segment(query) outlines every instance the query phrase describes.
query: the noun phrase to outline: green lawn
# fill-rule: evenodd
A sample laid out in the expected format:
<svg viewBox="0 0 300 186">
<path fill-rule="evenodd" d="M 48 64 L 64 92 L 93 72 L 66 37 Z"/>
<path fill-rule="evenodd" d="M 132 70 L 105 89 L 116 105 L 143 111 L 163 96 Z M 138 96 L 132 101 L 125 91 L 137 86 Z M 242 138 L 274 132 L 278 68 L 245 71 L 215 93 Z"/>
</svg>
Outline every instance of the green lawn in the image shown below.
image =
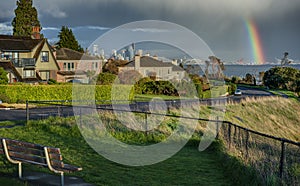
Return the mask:
<svg viewBox="0 0 300 186">
<path fill-rule="evenodd" d="M 164 100 L 168 100 L 181 99 L 183 99 L 178 96 L 173 96 L 161 95 L 157 95 L 141 94 L 137 94 L 139 95 L 135 95 L 134 100 L 137 101 L 150 101 L 154 98 L 159 98 Z"/>
<path fill-rule="evenodd" d="M 98 154 L 92 149 L 87 144 L 81 136 L 75 123 L 74 118 L 50 118 L 43 121 L 31 121 L 27 126 L 19 126 L 8 129 L 4 128 L 0 129 L 0 136 L 32 142 L 50 146 L 60 147 L 64 158 L 65 163 L 82 166 L 84 170 L 71 175 L 81 177 L 87 182 L 97 185 L 236 185 L 236 178 L 240 176 L 232 173 L 225 168 L 226 162 L 222 159 L 218 150 L 212 149 L 201 152 L 197 151 L 197 146 L 198 142 L 189 144 L 173 157 L 163 162 L 154 165 L 138 167 L 131 167 L 117 164 L 107 160 Z M 0 166 L 5 168 L 0 168 L 0 175 L 15 175 L 17 170 L 16 166 L 10 164 L 1 156 Z M 35 166 L 28 165 L 24 167 L 23 171 L 44 171 L 48 172 L 46 168 L 38 168 Z M 248 179 L 244 179 L 242 183 L 250 183 Z M 7 179 L 1 178 L 0 183 L 3 182 Z"/>
<path fill-rule="evenodd" d="M 16 178 L 6 177 L 0 177 L 0 185 L 3 186 L 7 186 L 5 185 L 10 186 L 26 186 L 29 184 L 22 182 L 24 181 L 17 180 Z"/>
</svg>

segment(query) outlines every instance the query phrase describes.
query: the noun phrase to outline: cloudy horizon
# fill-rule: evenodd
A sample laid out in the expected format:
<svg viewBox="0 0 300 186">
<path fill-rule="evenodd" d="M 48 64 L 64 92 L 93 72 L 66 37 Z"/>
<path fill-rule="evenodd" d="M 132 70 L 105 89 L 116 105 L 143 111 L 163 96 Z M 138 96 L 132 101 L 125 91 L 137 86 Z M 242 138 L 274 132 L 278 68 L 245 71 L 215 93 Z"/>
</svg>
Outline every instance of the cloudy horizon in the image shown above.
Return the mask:
<svg viewBox="0 0 300 186">
<path fill-rule="evenodd" d="M 267 62 L 274 62 L 276 58 L 282 58 L 283 52 L 288 51 L 292 59 L 300 59 L 300 54 L 298 49 L 300 44 L 300 25 L 297 19 L 300 17 L 300 1 L 296 0 L 289 0 L 285 1 L 275 0 L 249 0 L 245 1 L 231 0 L 192 0 L 182 1 L 166 0 L 162 1 L 154 0 L 150 1 L 142 0 L 89 0 L 85 1 L 79 0 L 56 0 L 48 1 L 34 0 L 34 5 L 37 9 L 39 14 L 39 19 L 43 28 L 42 32 L 50 42 L 55 42 L 59 31 L 63 25 L 72 28 L 78 40 L 83 47 L 87 47 L 98 37 L 109 30 L 125 23 L 142 20 L 159 20 L 171 22 L 186 27 L 203 39 L 217 56 L 225 61 L 234 62 L 242 58 L 248 62 L 254 61 L 251 45 L 245 24 L 246 19 L 251 18 L 256 23 L 259 33 Z M 12 30 L 10 23 L 14 16 L 15 1 L 4 1 L 0 8 L 0 34 L 11 34 Z"/>
</svg>

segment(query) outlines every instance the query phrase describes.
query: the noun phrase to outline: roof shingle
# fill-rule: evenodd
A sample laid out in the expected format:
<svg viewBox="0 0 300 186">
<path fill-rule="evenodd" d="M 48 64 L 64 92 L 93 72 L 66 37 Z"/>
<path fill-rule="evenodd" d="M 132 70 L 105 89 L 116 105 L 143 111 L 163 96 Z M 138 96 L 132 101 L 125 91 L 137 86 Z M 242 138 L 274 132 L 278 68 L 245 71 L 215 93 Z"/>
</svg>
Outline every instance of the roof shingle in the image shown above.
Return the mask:
<svg viewBox="0 0 300 186">
<path fill-rule="evenodd" d="M 30 37 L 24 37 L 8 35 L 0 35 L 0 50 L 3 51 L 21 51 L 28 52 L 30 51 L 38 45 L 44 39 L 33 39 Z"/>
<path fill-rule="evenodd" d="M 172 67 L 172 70 L 175 71 L 185 71 L 180 67 L 175 65 L 169 62 L 163 62 L 156 59 L 152 57 L 146 56 L 142 56 L 140 59 L 140 67 Z M 135 60 L 131 61 L 126 65 L 124 66 L 129 67 L 134 67 L 135 65 L 135 61 L 133 61 Z"/>
<path fill-rule="evenodd" d="M 87 55 L 83 53 L 66 48 L 61 48 L 56 51 L 56 56 L 57 60 L 99 60 L 98 58 L 91 56 Z"/>
</svg>

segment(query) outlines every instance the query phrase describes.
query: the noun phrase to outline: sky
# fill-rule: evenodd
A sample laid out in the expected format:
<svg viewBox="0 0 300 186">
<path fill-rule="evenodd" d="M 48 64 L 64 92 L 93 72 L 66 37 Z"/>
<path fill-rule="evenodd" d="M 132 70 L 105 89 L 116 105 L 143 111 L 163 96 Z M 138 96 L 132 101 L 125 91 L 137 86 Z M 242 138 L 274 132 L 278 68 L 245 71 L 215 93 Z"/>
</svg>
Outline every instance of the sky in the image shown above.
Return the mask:
<svg viewBox="0 0 300 186">
<path fill-rule="evenodd" d="M 300 0 L 224 0 L 62 0 L 34 0 L 34 5 L 37 9 L 39 14 L 39 19 L 43 28 L 42 32 L 49 41 L 54 43 L 57 39 L 58 32 L 63 25 L 72 28 L 75 35 L 83 47 L 87 47 L 97 38 L 104 33 L 120 25 L 136 21 L 147 20 L 157 20 L 166 21 L 180 25 L 190 30 L 199 36 L 208 45 L 215 55 L 224 61 L 229 63 L 242 59 L 246 62 L 253 62 L 255 58 L 246 25 L 246 20 L 252 20 L 256 27 L 261 42 L 261 46 L 266 62 L 276 62 L 276 58 L 282 59 L 284 52 L 289 52 L 289 57 L 297 61 L 300 59 L 300 23 L 298 19 L 300 16 Z M 14 11 L 17 3 L 13 0 L 1 0 L 0 13 L 0 34 L 12 34 L 11 22 L 14 16 Z"/>
</svg>

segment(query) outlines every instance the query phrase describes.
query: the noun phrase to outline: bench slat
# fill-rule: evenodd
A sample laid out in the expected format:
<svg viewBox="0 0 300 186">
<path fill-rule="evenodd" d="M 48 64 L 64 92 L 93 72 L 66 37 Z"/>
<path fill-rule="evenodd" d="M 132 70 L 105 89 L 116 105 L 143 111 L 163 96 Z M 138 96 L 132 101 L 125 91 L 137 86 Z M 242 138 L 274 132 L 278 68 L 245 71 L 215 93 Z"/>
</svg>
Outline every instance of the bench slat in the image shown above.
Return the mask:
<svg viewBox="0 0 300 186">
<path fill-rule="evenodd" d="M 61 154 L 61 152 L 59 148 L 47 147 L 48 151 L 48 153 L 59 154 Z"/>
<path fill-rule="evenodd" d="M 16 152 L 10 151 L 8 152 L 10 157 L 13 159 L 19 158 L 19 159 L 32 161 L 44 164 L 48 164 L 46 163 L 46 159 L 42 157 L 29 155 L 25 154 L 23 154 Z"/>
<path fill-rule="evenodd" d="M 54 160 L 61 161 L 63 160 L 62 155 L 60 154 L 49 153 L 49 158 Z"/>
<path fill-rule="evenodd" d="M 37 149 L 42 151 L 43 150 L 43 146 L 36 144 L 26 142 L 14 140 L 8 139 L 6 139 L 6 142 L 8 146 L 11 145 L 18 146 L 22 147 L 27 148 Z"/>
<path fill-rule="evenodd" d="M 36 162 L 36 161 L 27 160 L 20 158 L 16 158 L 16 157 L 12 159 L 19 161 L 23 163 L 27 163 L 41 166 L 46 167 L 47 167 L 47 164 L 43 163 Z"/>
<path fill-rule="evenodd" d="M 16 146 L 8 145 L 8 147 L 7 147 L 9 151 L 18 152 L 22 153 L 23 154 L 27 154 L 31 155 L 30 154 L 38 156 L 45 156 L 44 151 L 43 151 L 36 149 L 28 148 L 20 147 Z"/>
<path fill-rule="evenodd" d="M 81 167 L 77 167 L 72 165 L 66 164 L 65 163 L 63 168 L 55 167 L 56 168 L 59 170 L 64 171 L 73 172 L 77 171 L 81 171 L 83 169 Z"/>
<path fill-rule="evenodd" d="M 44 157 L 33 156 L 25 154 L 21 154 L 16 152 L 9 152 L 9 154 L 12 159 L 24 162 L 36 164 L 40 165 L 47 166 L 46 158 Z M 60 161 L 54 160 L 50 160 L 52 166 L 62 168 L 64 168 L 64 163 Z"/>
<path fill-rule="evenodd" d="M 50 160 L 51 165 L 54 167 L 64 168 L 64 163 L 61 161 L 54 160 Z"/>
</svg>

